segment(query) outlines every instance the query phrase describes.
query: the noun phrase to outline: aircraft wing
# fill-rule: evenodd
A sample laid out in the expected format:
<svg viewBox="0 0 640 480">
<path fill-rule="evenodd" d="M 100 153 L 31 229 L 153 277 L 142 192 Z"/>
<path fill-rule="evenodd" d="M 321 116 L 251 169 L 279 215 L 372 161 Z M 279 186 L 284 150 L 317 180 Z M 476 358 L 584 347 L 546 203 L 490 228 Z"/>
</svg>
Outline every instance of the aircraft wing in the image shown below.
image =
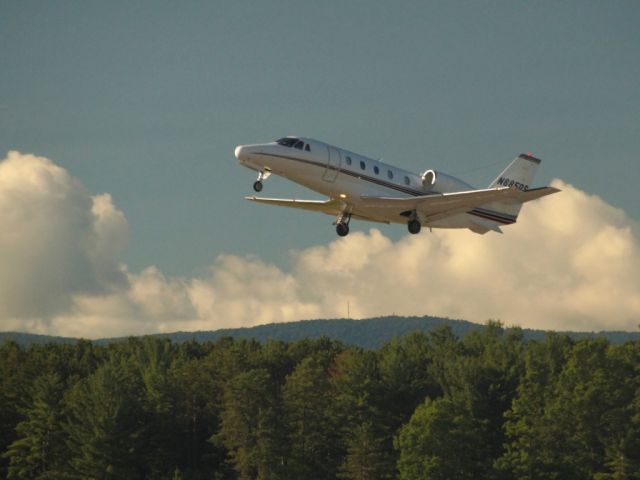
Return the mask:
<svg viewBox="0 0 640 480">
<path fill-rule="evenodd" d="M 264 204 L 314 211 L 336 216 L 340 214 L 344 209 L 344 202 L 338 199 L 318 200 L 279 199 L 250 196 L 245 197 L 245 199 L 251 201 Z M 390 223 L 387 221 L 362 215 L 358 213 L 352 213 L 352 217 L 375 222 L 386 223 Z"/>
<path fill-rule="evenodd" d="M 252 196 L 249 196 L 244 199 L 259 203 L 314 211 L 320 212 L 332 215 L 338 215 L 342 208 L 342 202 L 335 200 L 308 200 L 286 199 L 265 198 Z"/>
<path fill-rule="evenodd" d="M 512 187 L 495 188 L 476 190 L 402 198 L 361 196 L 363 207 L 375 208 L 379 211 L 385 211 L 389 214 L 398 214 L 415 210 L 431 221 L 467 211 L 485 204 L 493 202 L 514 203 L 523 203 L 560 191 L 553 187 L 545 187 L 522 191 Z"/>
</svg>

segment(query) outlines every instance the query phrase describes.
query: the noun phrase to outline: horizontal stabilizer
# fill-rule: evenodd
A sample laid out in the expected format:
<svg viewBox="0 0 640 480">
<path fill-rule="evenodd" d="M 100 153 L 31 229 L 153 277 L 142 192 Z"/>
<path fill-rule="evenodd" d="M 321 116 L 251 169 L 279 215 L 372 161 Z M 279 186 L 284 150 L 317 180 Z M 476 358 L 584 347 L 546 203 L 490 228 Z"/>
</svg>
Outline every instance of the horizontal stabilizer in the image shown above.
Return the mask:
<svg viewBox="0 0 640 480">
<path fill-rule="evenodd" d="M 553 194 L 562 191 L 559 189 L 554 187 L 550 187 L 546 187 L 536 188 L 521 192 L 518 195 L 517 201 L 519 201 L 523 203 L 543 197 L 547 195 Z"/>
</svg>

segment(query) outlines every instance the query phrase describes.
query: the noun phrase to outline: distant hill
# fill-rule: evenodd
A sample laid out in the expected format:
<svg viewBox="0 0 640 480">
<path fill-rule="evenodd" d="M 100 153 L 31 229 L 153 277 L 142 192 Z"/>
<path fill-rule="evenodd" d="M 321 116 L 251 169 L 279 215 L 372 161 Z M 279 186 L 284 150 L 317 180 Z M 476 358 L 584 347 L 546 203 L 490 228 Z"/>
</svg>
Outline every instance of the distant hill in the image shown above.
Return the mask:
<svg viewBox="0 0 640 480">
<path fill-rule="evenodd" d="M 68 337 L 64 337 L 44 335 L 9 331 L 10 332 L 0 332 L 0 342 L 2 342 L 6 339 L 10 339 L 21 345 L 28 345 L 36 343 L 74 343 L 78 341 L 78 338 Z"/>
<path fill-rule="evenodd" d="M 193 340 L 200 342 L 215 341 L 221 337 L 252 338 L 264 343 L 269 339 L 287 341 L 293 341 L 308 338 L 328 337 L 352 345 L 368 348 L 376 348 L 395 337 L 401 337 L 416 331 L 429 331 L 443 325 L 448 325 L 456 336 L 463 337 L 474 330 L 482 329 L 483 325 L 466 321 L 427 316 L 421 317 L 410 317 L 388 316 L 384 317 L 359 320 L 343 319 L 323 319 L 261 325 L 248 328 L 222 329 L 213 331 L 179 332 L 153 335 L 160 337 L 168 337 L 174 342 L 181 342 Z M 15 332 L 0 332 L 0 341 L 9 338 L 22 345 L 28 345 L 34 343 L 72 343 L 78 340 L 74 338 L 49 336 Z M 617 344 L 640 339 L 640 332 L 602 331 L 600 332 L 558 332 L 576 339 L 591 337 L 603 337 L 613 344 Z M 522 329 L 525 339 L 543 339 L 547 332 L 540 330 Z M 98 344 L 105 344 L 125 339 L 125 337 L 94 340 Z"/>
</svg>

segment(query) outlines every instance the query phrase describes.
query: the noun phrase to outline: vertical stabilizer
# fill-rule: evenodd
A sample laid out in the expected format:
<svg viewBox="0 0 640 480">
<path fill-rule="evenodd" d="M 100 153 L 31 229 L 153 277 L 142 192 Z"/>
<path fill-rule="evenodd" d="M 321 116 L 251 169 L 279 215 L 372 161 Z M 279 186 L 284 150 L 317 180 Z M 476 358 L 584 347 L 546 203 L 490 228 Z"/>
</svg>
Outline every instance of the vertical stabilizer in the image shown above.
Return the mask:
<svg viewBox="0 0 640 480">
<path fill-rule="evenodd" d="M 506 168 L 489 186 L 489 188 L 504 187 L 514 187 L 522 191 L 527 191 L 532 183 L 541 160 L 529 154 L 519 154 Z M 503 203 L 497 201 L 482 207 L 501 214 L 507 217 L 511 217 L 514 223 L 522 206 L 522 202 Z"/>
</svg>

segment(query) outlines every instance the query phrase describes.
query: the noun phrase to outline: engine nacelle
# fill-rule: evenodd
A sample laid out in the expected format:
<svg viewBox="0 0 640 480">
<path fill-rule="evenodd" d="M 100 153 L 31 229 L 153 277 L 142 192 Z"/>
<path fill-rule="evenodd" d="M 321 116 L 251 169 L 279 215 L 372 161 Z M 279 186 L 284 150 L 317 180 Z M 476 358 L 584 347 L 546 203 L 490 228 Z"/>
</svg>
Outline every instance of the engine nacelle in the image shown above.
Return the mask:
<svg viewBox="0 0 640 480">
<path fill-rule="evenodd" d="M 429 169 L 424 172 L 421 177 L 423 188 L 427 191 L 435 191 L 442 193 L 461 191 L 470 190 L 474 188 L 472 186 L 452 176 Z"/>
</svg>

